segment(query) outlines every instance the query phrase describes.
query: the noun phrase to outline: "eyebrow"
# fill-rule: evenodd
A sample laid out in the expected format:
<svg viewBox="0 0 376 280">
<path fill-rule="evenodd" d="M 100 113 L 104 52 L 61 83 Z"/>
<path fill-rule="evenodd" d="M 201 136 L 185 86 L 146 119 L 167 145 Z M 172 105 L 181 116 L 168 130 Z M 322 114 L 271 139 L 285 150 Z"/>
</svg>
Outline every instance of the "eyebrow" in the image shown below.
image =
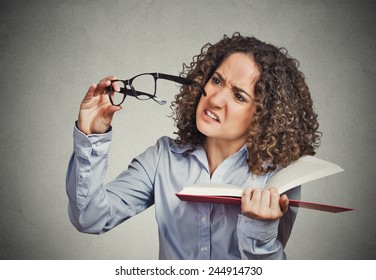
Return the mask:
<svg viewBox="0 0 376 280">
<path fill-rule="evenodd" d="M 236 91 L 241 92 L 245 94 L 252 100 L 253 100 L 253 98 L 248 92 L 243 89 L 236 86 L 233 86 L 233 87 Z M 216 74 L 221 81 L 222 82 L 226 82 L 222 75 L 216 71 L 214 74 Z"/>
</svg>

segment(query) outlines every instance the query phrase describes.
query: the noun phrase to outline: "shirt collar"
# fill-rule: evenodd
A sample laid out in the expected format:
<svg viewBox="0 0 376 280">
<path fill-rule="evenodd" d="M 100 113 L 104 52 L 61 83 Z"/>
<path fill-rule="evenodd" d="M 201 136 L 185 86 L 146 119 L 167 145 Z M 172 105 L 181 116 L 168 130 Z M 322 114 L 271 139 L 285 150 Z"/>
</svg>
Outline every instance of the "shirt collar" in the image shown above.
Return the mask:
<svg viewBox="0 0 376 280">
<path fill-rule="evenodd" d="M 171 151 L 178 154 L 182 154 L 192 149 L 193 147 L 193 145 L 192 144 L 188 144 L 182 145 L 176 143 L 175 140 L 172 140 L 170 145 L 169 147 Z"/>
<path fill-rule="evenodd" d="M 175 153 L 181 154 L 185 153 L 193 148 L 193 144 L 180 145 L 178 144 L 173 140 L 173 141 L 170 146 L 170 150 Z M 245 143 L 237 152 L 232 155 L 233 156 L 239 156 L 239 157 L 244 154 L 246 154 L 247 159 L 248 157 L 248 151 Z M 198 156 L 205 152 L 201 144 L 197 144 L 195 150 L 190 153 L 194 155 L 197 156 Z"/>
</svg>

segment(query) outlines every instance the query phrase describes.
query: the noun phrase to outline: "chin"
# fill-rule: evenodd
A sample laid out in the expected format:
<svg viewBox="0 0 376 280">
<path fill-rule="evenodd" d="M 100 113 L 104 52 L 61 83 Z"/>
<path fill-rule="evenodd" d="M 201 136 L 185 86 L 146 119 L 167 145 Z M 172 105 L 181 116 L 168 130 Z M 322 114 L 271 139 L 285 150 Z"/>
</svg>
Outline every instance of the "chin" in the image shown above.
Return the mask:
<svg viewBox="0 0 376 280">
<path fill-rule="evenodd" d="M 208 133 L 207 129 L 205 129 L 201 126 L 196 124 L 197 130 L 202 134 L 205 136 L 208 136 L 207 133 L 208 135 L 207 131 Z"/>
<path fill-rule="evenodd" d="M 214 132 L 213 129 L 207 127 L 203 127 L 197 126 L 198 131 L 208 138 L 219 138 L 219 137 L 218 133 Z"/>
</svg>

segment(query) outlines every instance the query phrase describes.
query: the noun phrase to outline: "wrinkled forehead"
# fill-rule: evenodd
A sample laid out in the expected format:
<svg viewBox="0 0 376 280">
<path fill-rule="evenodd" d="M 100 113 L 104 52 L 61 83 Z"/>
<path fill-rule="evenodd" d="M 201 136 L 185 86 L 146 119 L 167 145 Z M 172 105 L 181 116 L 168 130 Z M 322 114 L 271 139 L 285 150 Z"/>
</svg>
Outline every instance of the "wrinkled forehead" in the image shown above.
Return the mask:
<svg viewBox="0 0 376 280">
<path fill-rule="evenodd" d="M 217 69 L 216 71 L 229 83 L 233 86 L 244 88 L 248 88 L 248 89 L 256 83 L 260 76 L 260 72 L 258 66 L 250 55 L 245 53 L 233 53 L 224 59 Z"/>
</svg>

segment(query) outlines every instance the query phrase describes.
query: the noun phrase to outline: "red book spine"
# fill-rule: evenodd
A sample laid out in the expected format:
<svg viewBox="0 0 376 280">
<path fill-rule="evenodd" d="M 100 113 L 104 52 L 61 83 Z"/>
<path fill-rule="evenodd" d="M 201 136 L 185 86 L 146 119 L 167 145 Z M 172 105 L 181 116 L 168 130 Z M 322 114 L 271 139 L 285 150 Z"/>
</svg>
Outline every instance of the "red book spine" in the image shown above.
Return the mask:
<svg viewBox="0 0 376 280">
<path fill-rule="evenodd" d="M 195 202 L 212 203 L 223 204 L 240 205 L 242 200 L 238 197 L 217 196 L 201 195 L 195 195 L 179 194 L 178 192 L 177 196 L 180 200 L 185 201 Z M 317 203 L 300 201 L 301 200 L 293 200 L 289 199 L 289 206 L 294 207 L 298 207 L 328 212 L 337 213 L 351 211 L 355 209 L 343 207 Z"/>
</svg>

